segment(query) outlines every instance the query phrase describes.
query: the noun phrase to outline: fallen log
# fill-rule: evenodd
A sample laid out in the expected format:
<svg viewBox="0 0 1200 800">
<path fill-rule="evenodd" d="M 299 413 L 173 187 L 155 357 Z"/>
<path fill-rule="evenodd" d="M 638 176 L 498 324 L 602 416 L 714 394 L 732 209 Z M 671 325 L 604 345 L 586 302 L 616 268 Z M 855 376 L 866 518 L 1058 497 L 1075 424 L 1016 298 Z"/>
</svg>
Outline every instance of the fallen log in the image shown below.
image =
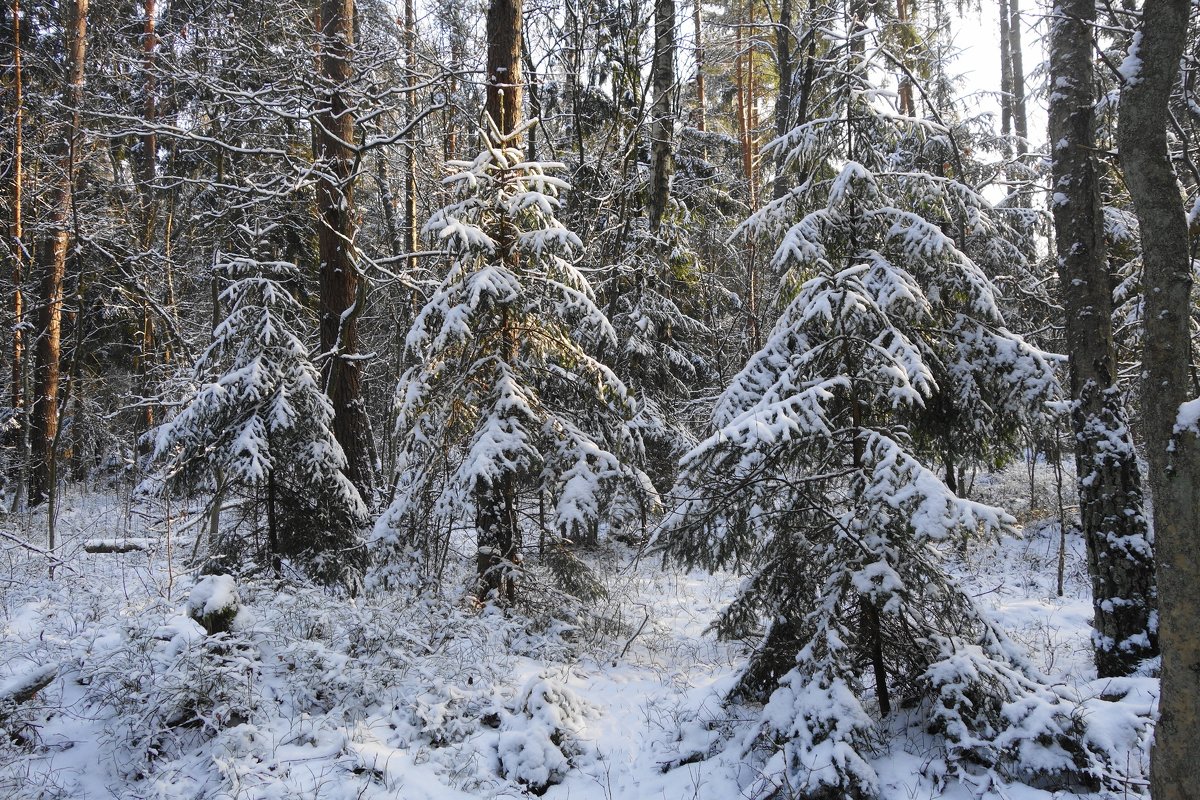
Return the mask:
<svg viewBox="0 0 1200 800">
<path fill-rule="evenodd" d="M 122 538 L 120 539 L 91 539 L 86 541 L 83 548 L 86 553 L 113 553 L 146 552 L 161 540 L 148 538 Z"/>
</svg>

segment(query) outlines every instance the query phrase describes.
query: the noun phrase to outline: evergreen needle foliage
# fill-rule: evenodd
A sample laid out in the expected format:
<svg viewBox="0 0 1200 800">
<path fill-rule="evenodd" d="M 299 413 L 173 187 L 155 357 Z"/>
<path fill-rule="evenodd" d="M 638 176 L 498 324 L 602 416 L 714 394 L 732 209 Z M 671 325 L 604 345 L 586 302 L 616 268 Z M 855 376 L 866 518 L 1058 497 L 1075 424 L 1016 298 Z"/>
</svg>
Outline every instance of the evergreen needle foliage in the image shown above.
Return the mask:
<svg viewBox="0 0 1200 800">
<path fill-rule="evenodd" d="M 333 409 L 319 382 L 319 374 L 302 339 L 297 335 L 302 309 L 287 287 L 300 277 L 294 264 L 223 254 L 213 273 L 223 285 L 220 298 L 228 313 L 213 331 L 213 341 L 196 361 L 194 389 L 178 413 L 156 431 L 154 456 L 161 464 L 161 478 L 167 487 L 215 486 L 214 504 L 220 504 L 227 488 L 269 490 L 267 513 L 278 535 L 275 556 L 287 556 L 318 580 L 354 587 L 361 578 L 366 552 L 359 532 L 367 523 L 367 510 L 359 494 L 343 473 L 346 459 L 332 432 Z M 229 560 L 238 543 L 227 540 L 217 544 L 216 561 Z M 213 568 L 245 568 L 245 564 L 217 564 Z"/>
<path fill-rule="evenodd" d="M 595 542 L 603 517 L 617 520 L 646 506 L 650 485 L 638 466 L 642 444 L 632 421 L 638 407 L 620 379 L 593 354 L 616 341 L 614 329 L 596 304 L 586 274 L 569 260 L 582 243 L 554 217 L 565 182 L 551 174 L 562 165 L 526 161 L 515 141 L 533 122 L 507 135 L 488 130 L 485 149 L 471 162 L 450 162 L 453 173 L 444 182 L 456 190 L 460 199 L 434 214 L 424 228 L 425 235 L 446 249 L 447 273 L 420 312 L 406 338 L 407 356 L 412 362 L 397 386 L 399 452 L 395 497 L 377 530 L 380 535 L 435 553 L 444 545 L 434 532 L 465 524 L 477 528 L 482 593 L 499 592 L 502 603 L 515 601 L 518 566 L 526 555 L 525 532 L 536 532 L 546 565 L 577 595 L 595 594 L 599 588 L 566 546 L 567 542 Z"/>
</svg>

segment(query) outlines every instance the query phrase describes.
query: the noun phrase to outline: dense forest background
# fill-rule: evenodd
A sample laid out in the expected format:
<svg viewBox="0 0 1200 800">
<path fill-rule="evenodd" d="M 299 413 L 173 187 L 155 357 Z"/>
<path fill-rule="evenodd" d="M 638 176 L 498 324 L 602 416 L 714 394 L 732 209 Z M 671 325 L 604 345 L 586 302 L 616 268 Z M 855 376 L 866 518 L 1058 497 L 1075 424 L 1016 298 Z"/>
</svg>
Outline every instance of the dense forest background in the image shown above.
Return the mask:
<svg viewBox="0 0 1200 800">
<path fill-rule="evenodd" d="M 238 594 L 365 609 L 399 603 L 451 615 L 468 640 L 482 619 L 552 641 L 582 627 L 625 642 L 614 668 L 654 615 L 631 628 L 605 563 L 740 576 L 706 620 L 737 660 L 719 701 L 744 719 L 665 763 L 665 771 L 708 760 L 737 738 L 760 773 L 736 789 L 755 797 L 887 797 L 875 754 L 880 738 L 917 728 L 940 743 L 929 786 L 1002 784 L 1187 798 L 1200 727 L 1200 572 L 1194 550 L 1200 479 L 1200 313 L 1193 288 L 1200 228 L 1200 6 L 1183 0 L 1060 0 L 1051 6 L 860 0 L 586 0 L 395 3 L 390 0 L 4 0 L 0 13 L 4 331 L 0 448 L 4 545 L 68 593 L 82 557 L 159 554 L 171 587 L 179 571 L 192 627 L 142 678 L 143 703 L 182 662 L 223 692 L 243 662 L 269 662 Z M 1084 544 L 1092 674 L 1126 689 L 1099 699 L 1063 690 L 1028 659 L 950 566 L 972 547 L 1019 534 L 1017 499 L 986 494 L 987 483 L 1019 464 L 1054 474 L 1060 597 L 1070 536 Z M 535 794 L 561 783 L 587 749 L 573 722 L 591 713 L 563 685 L 533 682 L 497 710 L 481 701 L 429 741 L 465 742 L 469 725 L 501 730 L 494 773 Z M 0 721 L 24 765 L 46 744 L 30 702 L 58 680 L 123 691 L 79 656 L 49 662 L 20 649 L 0 674 Z M 129 735 L 141 765 L 120 777 L 129 792 L 156 775 L 154 763 L 256 718 L 257 706 L 215 717 L 194 697 L 156 719 L 160 741 Z M 970 58 L 999 60 L 999 86 L 966 86 L 954 32 L 999 21 L 973 38 Z M 80 507 L 123 497 L 123 531 L 81 537 Z M 1143 745 L 1158 718 L 1152 775 L 1115 762 Z M 1119 705 L 1162 677 L 1155 711 Z M 35 585 L 10 562 L 9 592 Z"/>
</svg>

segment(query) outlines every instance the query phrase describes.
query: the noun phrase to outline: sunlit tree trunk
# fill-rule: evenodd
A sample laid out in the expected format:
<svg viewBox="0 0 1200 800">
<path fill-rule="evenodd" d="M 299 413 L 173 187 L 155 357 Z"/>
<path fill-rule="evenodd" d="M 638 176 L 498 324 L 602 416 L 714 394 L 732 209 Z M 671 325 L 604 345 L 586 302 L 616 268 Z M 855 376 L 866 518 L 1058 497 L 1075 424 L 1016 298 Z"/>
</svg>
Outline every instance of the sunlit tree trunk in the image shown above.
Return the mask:
<svg viewBox="0 0 1200 800">
<path fill-rule="evenodd" d="M 522 34 L 522 0 L 492 0 L 487 13 L 486 32 L 487 45 L 486 98 L 486 112 L 502 135 L 510 133 L 519 125 L 522 117 L 522 90 L 520 61 Z"/>
<path fill-rule="evenodd" d="M 706 103 L 706 84 L 704 72 L 705 62 L 705 52 L 703 44 L 702 9 L 702 4 L 700 0 L 693 0 L 693 32 L 694 46 L 697 122 L 696 126 L 698 130 L 705 131 L 707 126 Z"/>
<path fill-rule="evenodd" d="M 793 51 L 792 43 L 793 37 L 793 0 L 780 0 L 778 22 L 775 28 L 775 49 L 779 88 L 775 106 L 775 131 L 777 138 L 784 135 L 791 129 L 795 94 Z M 773 198 L 778 199 L 784 196 L 790 187 L 783 172 L 787 154 L 782 149 L 776 156 L 776 170 L 773 189 Z"/>
<path fill-rule="evenodd" d="M 35 326 L 36 333 L 32 430 L 32 469 L 30 483 L 30 502 L 37 504 L 47 499 L 54 477 L 55 444 L 58 434 L 62 312 L 65 270 L 70 238 L 75 170 L 80 141 L 80 109 L 85 66 L 88 0 L 75 0 L 69 6 L 65 40 L 67 86 L 63 94 L 65 120 L 53 135 L 55 181 L 50 193 L 48 231 L 37 250 L 37 267 L 40 287 Z"/>
<path fill-rule="evenodd" d="M 23 144 L 24 109 L 20 19 L 21 20 L 20 0 L 12 0 L 10 8 L 12 19 L 12 100 L 11 117 L 14 131 L 10 146 L 9 223 L 9 247 L 11 254 L 11 275 L 12 293 L 9 306 L 12 314 L 10 395 L 12 408 L 16 416 L 17 426 L 9 431 L 10 442 L 19 450 L 24 446 L 28 421 L 25 417 L 24 381 L 25 377 L 25 344 L 23 283 L 25 279 L 25 257 L 22 214 L 23 210 L 24 163 Z M 13 502 L 19 505 L 27 468 L 27 454 L 22 453 L 16 470 L 19 485 Z"/>
</svg>

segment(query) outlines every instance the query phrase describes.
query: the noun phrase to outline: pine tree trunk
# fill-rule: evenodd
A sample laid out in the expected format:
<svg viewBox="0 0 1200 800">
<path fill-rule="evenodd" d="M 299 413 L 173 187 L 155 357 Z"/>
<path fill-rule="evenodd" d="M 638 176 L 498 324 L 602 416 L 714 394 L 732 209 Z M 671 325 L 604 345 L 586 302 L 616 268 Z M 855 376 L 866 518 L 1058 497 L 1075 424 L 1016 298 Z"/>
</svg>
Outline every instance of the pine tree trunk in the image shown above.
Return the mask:
<svg viewBox="0 0 1200 800">
<path fill-rule="evenodd" d="M 157 220 L 156 190 L 154 184 L 156 177 L 157 136 L 154 132 L 157 116 L 155 67 L 157 42 L 156 27 L 157 0 L 145 0 L 143 10 L 146 18 L 143 25 L 142 43 L 143 55 L 143 121 L 146 128 L 140 137 L 135 159 L 135 182 L 139 197 L 140 244 L 143 251 L 149 251 L 153 244 Z M 142 393 L 146 398 L 154 395 L 151 385 L 153 372 L 152 368 L 156 347 L 154 325 L 148 298 L 142 300 L 142 330 L 137 365 Z M 154 406 L 149 403 L 142 403 L 139 422 L 143 431 L 151 429 L 154 425 Z"/>
<path fill-rule="evenodd" d="M 416 149 L 413 141 L 417 130 L 413 129 L 409 132 L 405 156 L 404 213 L 404 240 L 405 252 L 412 253 L 417 249 L 417 222 L 416 199 L 417 188 L 416 173 Z M 416 29 L 414 0 L 405 0 L 404 6 L 406 66 L 408 75 L 408 92 L 405 99 L 405 106 L 408 124 L 411 124 L 416 117 Z M 406 265 L 411 272 L 415 267 L 415 259 L 410 258 Z"/>
<path fill-rule="evenodd" d="M 487 82 L 486 111 L 500 133 L 507 134 L 518 128 L 522 117 L 522 90 L 520 60 L 522 33 L 522 0 L 491 0 L 487 14 L 486 37 L 488 43 L 486 76 Z"/>
<path fill-rule="evenodd" d="M 516 515 L 516 491 L 514 474 L 508 473 L 478 486 L 475 492 L 476 509 L 478 598 L 482 602 L 489 598 L 502 605 L 511 605 L 516 602 L 514 566 L 519 548 L 519 533 Z M 522 0 L 491 0 L 487 16 L 486 36 L 488 43 L 486 111 L 501 136 L 506 136 L 517 129 L 522 120 L 520 59 L 522 50 Z M 511 270 L 519 270 L 514 229 L 506 219 L 496 234 L 497 252 Z M 500 324 L 504 360 L 512 365 L 518 356 L 519 342 L 514 323 L 505 312 Z M 517 140 L 508 140 L 508 147 L 519 147 Z"/>
<path fill-rule="evenodd" d="M 9 246 L 11 250 L 11 272 L 12 294 L 10 300 L 12 319 L 10 398 L 12 411 L 16 414 L 17 426 L 6 435 L 17 450 L 25 440 L 24 432 L 28 422 L 25 416 L 25 399 L 23 389 L 25 366 L 24 296 L 23 291 L 25 256 L 23 233 L 23 175 L 24 165 L 23 142 L 24 110 L 20 19 L 21 21 L 20 0 L 12 0 L 10 10 L 12 17 L 12 106 L 11 113 L 14 133 L 10 145 L 10 191 Z M 27 458 L 19 458 L 18 476 L 24 476 Z"/>
<path fill-rule="evenodd" d="M 66 72 L 68 84 L 63 94 L 68 120 L 61 127 L 54 143 L 58 174 L 50 198 L 49 232 L 38 248 L 37 264 L 40 275 L 39 306 L 37 310 L 32 431 L 32 467 L 30 485 L 30 502 L 37 505 L 47 499 L 54 476 L 54 445 L 58 432 L 58 404 L 61 349 L 61 327 L 65 269 L 69 243 L 75 167 L 79 141 L 80 116 L 86 47 L 88 0 L 73 0 L 66 32 Z"/>
<path fill-rule="evenodd" d="M 1099 182 L 1094 158 L 1095 132 L 1091 27 L 1096 12 L 1092 0 L 1061 0 L 1060 13 L 1052 21 L 1050 59 L 1052 84 L 1057 87 L 1050 100 L 1049 139 L 1054 142 L 1052 168 L 1054 183 L 1053 215 L 1066 326 L 1080 513 L 1093 591 L 1095 661 L 1100 676 L 1128 675 L 1141 660 L 1156 653 L 1152 615 L 1156 606 L 1152 553 L 1148 541 L 1139 472 L 1120 390 L 1116 384 L 1116 359 L 1111 322 L 1112 310 L 1111 277 L 1108 273 Z"/>
<path fill-rule="evenodd" d="M 702 132 L 706 130 L 707 121 L 706 116 L 706 87 L 704 71 L 705 57 L 702 34 L 702 2 L 693 2 L 693 25 L 694 47 L 697 118 L 697 129 Z"/>
<path fill-rule="evenodd" d="M 753 35 L 746 36 L 746 30 L 753 31 L 754 17 L 754 0 L 745 0 L 745 4 L 739 4 L 739 21 L 735 34 L 735 90 L 737 117 L 741 147 L 743 173 L 747 190 L 747 206 L 752 210 L 757 208 L 755 156 Z M 756 353 L 761 345 L 761 334 L 758 314 L 759 292 L 755 253 L 755 243 L 752 236 L 746 235 L 744 239 L 744 253 L 746 276 L 746 338 L 748 354 Z"/>
<path fill-rule="evenodd" d="M 318 22 L 321 73 L 326 85 L 322 104 L 313 127 L 315 155 L 318 163 L 317 206 L 319 218 L 321 348 L 325 359 L 322 378 L 335 412 L 333 431 L 347 458 L 346 475 L 365 498 L 370 498 L 375 483 L 370 458 L 370 431 L 363 399 L 357 328 L 362 288 L 354 251 L 354 241 L 357 230 L 353 192 L 354 173 L 354 118 L 345 93 L 350 82 L 353 52 L 354 0 L 321 0 Z"/>
<path fill-rule="evenodd" d="M 675 117 L 672 100 L 675 78 L 675 53 L 676 11 L 675 0 L 655 0 L 655 25 L 654 56 L 652 68 L 652 85 L 654 96 L 651 112 L 651 161 L 649 220 L 651 232 L 658 232 L 670 198 L 670 178 L 673 171 L 672 145 Z"/>
<path fill-rule="evenodd" d="M 1121 91 L 1118 137 L 1122 166 L 1141 229 L 1144 298 L 1143 411 L 1156 541 L 1162 654 L 1162 687 L 1151 767 L 1151 790 L 1155 800 L 1190 800 L 1196 796 L 1196 766 L 1200 761 L 1200 585 L 1200 560 L 1196 548 L 1196 535 L 1200 527 L 1200 442 L 1195 431 L 1175 431 L 1179 406 L 1189 398 L 1189 372 L 1193 363 L 1189 325 L 1192 282 L 1187 226 L 1179 187 L 1170 160 L 1167 139 L 1169 97 L 1178 75 L 1189 22 L 1189 0 L 1145 0 L 1140 37 L 1133 41 L 1141 66 Z"/>
<path fill-rule="evenodd" d="M 155 65 L 158 40 L 156 30 L 157 0 L 145 0 L 144 7 L 145 18 L 142 43 L 144 56 L 143 64 L 144 78 L 143 118 L 147 126 L 140 138 L 137 163 L 139 184 L 147 203 L 156 177 L 157 138 L 154 128 L 157 118 Z"/>
<path fill-rule="evenodd" d="M 518 529 L 517 525 L 515 481 L 511 474 L 499 478 L 496 482 L 480 488 L 476 493 L 477 561 L 478 586 L 477 597 L 480 602 L 491 601 L 510 608 L 517 600 L 515 572 L 519 549 Z"/>
<path fill-rule="evenodd" d="M 779 90 L 775 108 L 775 131 L 777 137 L 782 137 L 790 130 L 794 99 L 794 68 L 792 54 L 792 20 L 793 0 L 780 0 L 778 23 L 775 28 L 776 48 L 776 60 L 779 84 Z M 786 195 L 790 187 L 784 173 L 787 153 L 781 149 L 776 158 L 776 171 L 773 189 L 773 198 L 778 199 Z"/>
</svg>

